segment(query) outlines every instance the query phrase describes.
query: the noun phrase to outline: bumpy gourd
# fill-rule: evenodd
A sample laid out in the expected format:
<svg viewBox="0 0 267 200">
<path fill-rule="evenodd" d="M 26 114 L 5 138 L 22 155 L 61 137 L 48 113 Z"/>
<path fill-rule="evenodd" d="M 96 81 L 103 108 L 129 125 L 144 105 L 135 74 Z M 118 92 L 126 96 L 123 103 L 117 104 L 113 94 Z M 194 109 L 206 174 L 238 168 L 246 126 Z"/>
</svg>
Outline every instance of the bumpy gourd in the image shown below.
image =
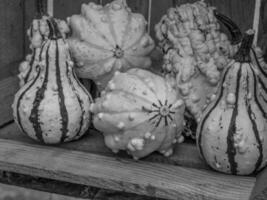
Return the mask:
<svg viewBox="0 0 267 200">
<path fill-rule="evenodd" d="M 80 138 L 85 132 L 87 130 L 90 123 L 90 114 L 89 110 L 91 101 L 92 103 L 91 97 L 79 82 L 74 73 L 73 66 L 73 62 L 70 57 L 69 48 L 59 31 L 57 24 L 53 18 L 47 18 L 46 21 L 49 28 L 49 33 L 48 38 L 42 45 L 40 51 L 40 61 L 37 65 L 37 75 L 31 80 L 26 83 L 16 94 L 13 106 L 14 118 L 16 122 L 23 132 L 32 138 L 43 143 L 52 144 L 66 142 Z"/>
<path fill-rule="evenodd" d="M 124 71 L 133 67 L 138 68 L 140 67 L 147 68 L 151 65 L 151 61 L 148 55 L 154 47 L 154 43 L 150 36 L 146 33 L 146 22 L 142 14 L 132 13 L 125 0 L 116 0 L 104 6 L 98 5 L 92 2 L 88 4 L 83 4 L 81 10 L 81 15 L 75 15 L 69 18 L 69 24 L 72 30 L 72 35 L 69 41 L 72 54 L 74 57 L 77 64 L 76 72 L 79 77 L 94 80 L 100 90 L 104 88 L 113 75 L 115 71 Z"/>
<path fill-rule="evenodd" d="M 260 171 L 267 163 L 267 111 L 266 113 L 267 102 L 263 100 L 262 95 L 266 97 L 266 91 L 260 88 L 259 73 L 256 66 L 251 63 L 250 50 L 253 39 L 253 31 L 249 30 L 245 35 L 240 48 L 230 65 L 225 69 L 218 93 L 210 105 L 205 109 L 197 130 L 197 144 L 200 152 L 205 161 L 214 169 L 225 173 L 243 175 L 247 175 Z"/>
<path fill-rule="evenodd" d="M 27 55 L 25 61 L 21 62 L 20 66 L 19 67 L 19 72 L 18 77 L 20 81 L 19 83 L 20 87 L 21 87 L 30 80 L 32 80 L 36 75 L 37 74 L 36 67 L 40 61 L 39 54 L 40 56 L 40 50 L 41 46 L 46 39 L 47 41 L 49 34 L 49 28 L 47 22 L 49 18 L 47 15 L 43 15 L 40 19 L 34 19 L 30 27 L 27 31 L 27 33 L 30 43 L 30 48 L 32 52 L 31 54 Z M 69 31 L 69 29 L 65 21 L 57 19 L 55 19 L 55 21 L 63 38 L 66 38 L 66 36 Z"/>
<path fill-rule="evenodd" d="M 181 98 L 171 86 L 168 81 L 163 78 L 148 71 L 137 69 L 132 69 L 124 73 L 116 72 L 114 76 L 108 84 L 107 88 L 102 93 L 101 97 L 96 99 L 96 103 L 92 105 L 91 109 L 94 114 L 94 125 L 99 131 L 103 132 L 105 139 L 105 143 L 110 149 L 116 153 L 120 150 L 126 150 L 136 159 L 146 156 L 155 151 L 159 151 L 166 156 L 172 155 L 172 148 L 174 143 L 183 141 L 181 134 L 183 127 L 184 102 Z"/>
<path fill-rule="evenodd" d="M 169 77 L 176 79 L 175 85 L 182 95 L 185 101 L 187 110 L 193 115 L 197 121 L 201 115 L 202 110 L 213 97 L 212 95 L 216 89 L 221 77 L 221 70 L 229 63 L 229 57 L 233 56 L 236 47 L 233 44 L 239 43 L 241 35 L 239 31 L 229 19 L 217 13 L 213 7 L 208 7 L 203 1 L 199 1 L 192 4 L 185 4 L 175 8 L 170 8 L 155 28 L 157 37 L 160 41 L 160 46 L 162 47 L 164 55 L 164 62 L 163 69 Z M 226 35 L 219 30 L 220 28 L 219 24 L 216 18 L 218 18 L 226 23 L 232 35 L 232 44 L 228 39 Z"/>
</svg>

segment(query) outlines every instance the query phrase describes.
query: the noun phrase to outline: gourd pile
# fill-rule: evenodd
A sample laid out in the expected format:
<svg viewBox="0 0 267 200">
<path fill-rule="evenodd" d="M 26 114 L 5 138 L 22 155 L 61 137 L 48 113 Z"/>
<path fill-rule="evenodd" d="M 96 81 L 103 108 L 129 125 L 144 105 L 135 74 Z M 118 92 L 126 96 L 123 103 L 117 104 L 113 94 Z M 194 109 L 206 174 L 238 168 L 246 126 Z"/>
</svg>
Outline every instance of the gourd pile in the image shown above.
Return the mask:
<svg viewBox="0 0 267 200">
<path fill-rule="evenodd" d="M 197 123 L 196 141 L 200 154 L 205 162 L 215 170 L 230 174 L 247 175 L 260 171 L 267 163 L 267 65 L 264 60 L 263 53 L 258 47 L 251 47 L 254 36 L 253 30 L 248 30 L 243 35 L 236 24 L 203 1 L 183 5 L 170 8 L 155 27 L 156 37 L 163 56 L 162 72 L 156 73 L 151 61 L 151 54 L 155 49 L 155 43 L 146 30 L 146 21 L 141 14 L 133 13 L 124 0 L 116 0 L 104 6 L 93 3 L 81 5 L 81 14 L 69 17 L 66 22 L 44 14 L 39 19 L 34 19 L 28 32 L 32 52 L 19 67 L 20 90 L 16 94 L 13 106 L 14 118 L 23 133 L 35 140 L 48 144 L 55 144 L 73 141 L 90 132 L 89 128 L 92 124 L 103 135 L 106 146 L 116 153 L 123 149 L 135 159 L 139 159 L 157 151 L 166 156 L 172 155 L 174 146 L 184 141 L 183 131 L 186 123 L 185 116 L 188 116 Z M 100 95 L 93 99 L 77 77 L 94 81 Z M 219 22 L 228 28 L 231 38 L 221 31 Z"/>
</svg>

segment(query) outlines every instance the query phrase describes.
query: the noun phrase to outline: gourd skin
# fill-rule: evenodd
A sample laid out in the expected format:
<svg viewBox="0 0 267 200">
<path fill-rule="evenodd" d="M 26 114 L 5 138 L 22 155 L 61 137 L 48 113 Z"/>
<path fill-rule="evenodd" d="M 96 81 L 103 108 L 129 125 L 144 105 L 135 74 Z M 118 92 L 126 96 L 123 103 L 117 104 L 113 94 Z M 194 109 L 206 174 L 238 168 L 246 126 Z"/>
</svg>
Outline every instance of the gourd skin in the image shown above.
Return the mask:
<svg viewBox="0 0 267 200">
<path fill-rule="evenodd" d="M 115 71 L 125 71 L 130 68 L 137 67 L 147 68 L 151 65 L 151 61 L 148 55 L 153 49 L 155 45 L 152 39 L 146 32 L 146 22 L 143 16 L 139 14 L 132 13 L 127 5 L 125 0 L 116 0 L 105 6 L 104 7 L 91 2 L 88 4 L 83 4 L 81 10 L 81 15 L 73 15 L 69 20 L 69 24 L 72 30 L 72 35 L 68 41 L 73 55 L 77 64 L 76 72 L 79 77 L 93 79 L 101 91 L 104 88 L 113 75 Z"/>
<path fill-rule="evenodd" d="M 19 83 L 20 87 L 21 87 L 30 80 L 32 80 L 36 75 L 37 74 L 36 67 L 40 61 L 39 59 L 40 49 L 43 42 L 47 40 L 49 35 L 49 28 L 47 24 L 47 21 L 50 17 L 45 15 L 41 17 L 43 18 L 38 19 L 34 19 L 30 27 L 27 31 L 27 33 L 30 43 L 30 48 L 32 52 L 31 54 L 27 55 L 25 60 L 24 61 L 20 63 L 18 77 L 20 81 Z M 63 38 L 66 38 L 67 33 L 69 32 L 69 28 L 65 21 L 57 19 L 54 20 L 57 24 L 59 28 L 59 30 Z"/>
<path fill-rule="evenodd" d="M 164 78 L 147 71 L 139 69 L 131 69 L 125 73 L 116 72 L 114 76 L 110 81 L 106 89 L 102 94 L 100 98 L 96 99 L 96 103 L 91 106 L 91 109 L 94 114 L 94 118 L 93 122 L 95 127 L 104 134 L 105 140 L 105 144 L 115 153 L 121 150 L 126 150 L 136 159 L 146 156 L 155 151 L 159 151 L 166 156 L 172 155 L 172 148 L 174 143 L 183 141 L 183 137 L 181 134 L 183 127 L 183 121 L 184 105 L 183 101 Z"/>
<path fill-rule="evenodd" d="M 201 118 L 197 131 L 197 144 L 201 154 L 205 161 L 215 170 L 231 174 L 246 175 L 258 172 L 261 169 L 267 164 L 267 114 L 265 109 L 267 105 L 266 102 L 261 101 L 261 90 L 259 86 L 258 72 L 255 66 L 251 63 L 250 58 L 246 60 L 233 60 L 230 64 L 224 71 L 222 80 L 220 84 L 219 90 L 211 104 L 205 110 Z M 252 37 L 247 35 L 245 38 Z M 249 47 L 247 51 L 249 55 Z"/>
<path fill-rule="evenodd" d="M 68 45 L 58 32 L 56 34 L 51 33 L 48 39 L 43 44 L 40 51 L 40 61 L 37 66 L 37 74 L 34 78 L 26 83 L 16 94 L 13 106 L 14 118 L 16 122 L 23 132 L 33 139 L 43 143 L 52 144 L 66 142 L 80 138 L 88 128 L 90 123 L 90 115 L 89 108 L 92 101 L 91 97 L 79 82 L 73 71 L 73 63 L 70 56 Z M 47 22 L 51 28 L 51 30 L 58 30 L 53 19 L 48 19 Z"/>
<path fill-rule="evenodd" d="M 188 111 L 189 111 L 197 121 L 201 115 L 202 111 L 216 90 L 221 76 L 221 70 L 229 63 L 229 57 L 233 56 L 236 50 L 234 44 L 233 46 L 225 34 L 220 32 L 219 28 L 220 28 L 219 24 L 214 13 L 214 8 L 207 6 L 203 1 L 199 1 L 192 4 L 185 4 L 175 8 L 170 8 L 155 28 L 157 34 L 156 35 L 159 40 L 163 50 L 164 56 L 164 62 L 163 69 L 169 78 L 170 77 L 176 80 L 175 86 L 183 96 Z M 238 39 L 238 35 L 235 35 L 234 39 Z"/>
</svg>

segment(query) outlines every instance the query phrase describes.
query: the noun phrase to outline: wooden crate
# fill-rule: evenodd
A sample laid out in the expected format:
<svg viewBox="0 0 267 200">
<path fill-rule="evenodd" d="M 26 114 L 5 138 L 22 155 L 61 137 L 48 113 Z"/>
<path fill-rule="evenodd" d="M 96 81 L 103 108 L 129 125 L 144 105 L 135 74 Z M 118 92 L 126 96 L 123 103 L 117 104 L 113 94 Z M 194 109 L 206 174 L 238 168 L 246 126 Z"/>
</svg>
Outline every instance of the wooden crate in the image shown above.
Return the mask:
<svg viewBox="0 0 267 200">
<path fill-rule="evenodd" d="M 209 200 L 216 199 L 242 200 L 249 199 L 267 199 L 267 169 L 255 176 L 246 177 L 226 175 L 212 171 L 199 157 L 195 144 L 187 143 L 177 145 L 173 156 L 167 158 L 155 153 L 137 162 L 130 159 L 126 154 L 122 153 L 115 155 L 104 146 L 102 135 L 91 129 L 88 134 L 80 140 L 55 147 L 41 145 L 33 141 L 21 133 L 13 121 L 11 106 L 15 93 L 18 89 L 18 80 L 15 75 L 18 64 L 28 51 L 28 41 L 25 35 L 26 29 L 36 13 L 35 0 L 1 0 L 0 9 L 0 94 L 0 170 L 72 183 L 92 186 L 102 188 L 139 194 L 154 197 L 169 199 L 205 199 Z M 232 18 L 245 30 L 252 26 L 255 0 L 206 0 L 216 6 L 219 10 Z M 153 27 L 170 6 L 187 2 L 194 2 L 191 0 L 127 0 L 133 11 L 142 13 L 150 22 L 150 33 L 154 37 Z M 55 18 L 65 18 L 72 14 L 80 12 L 80 4 L 90 0 L 55 0 L 53 4 Z M 264 35 L 266 30 L 260 25 L 259 34 L 260 40 Z M 104 4 L 110 0 L 95 0 L 95 2 Z M 263 15 L 259 24 L 265 24 L 266 20 Z M 265 0 L 263 8 L 267 5 Z"/>
</svg>

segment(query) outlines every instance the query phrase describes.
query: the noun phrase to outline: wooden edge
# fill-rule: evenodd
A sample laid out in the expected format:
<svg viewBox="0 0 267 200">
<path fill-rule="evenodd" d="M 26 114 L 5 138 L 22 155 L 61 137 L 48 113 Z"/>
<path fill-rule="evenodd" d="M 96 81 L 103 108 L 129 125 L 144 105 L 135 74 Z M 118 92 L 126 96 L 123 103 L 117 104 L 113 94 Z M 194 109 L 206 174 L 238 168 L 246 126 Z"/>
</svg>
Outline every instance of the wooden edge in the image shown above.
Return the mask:
<svg viewBox="0 0 267 200">
<path fill-rule="evenodd" d="M 0 114 L 1 112 L 0 119 L 0 126 L 13 120 L 12 110 L 11 106 L 13 102 L 14 98 L 14 95 L 17 91 L 19 87 L 18 84 L 19 79 L 15 76 L 11 76 L 1 81 L 0 82 Z"/>
<path fill-rule="evenodd" d="M 267 168 L 264 168 L 256 177 L 256 183 L 253 189 L 250 200 L 263 200 L 267 199 Z"/>
<path fill-rule="evenodd" d="M 98 155 L 95 154 L 50 147 L 48 148 L 43 146 L 8 140 L 0 139 L 0 169 L 29 175 L 43 177 L 73 183 L 88 185 L 108 189 L 128 192 L 155 197 L 170 199 L 175 199 L 179 198 L 187 200 L 192 199 L 227 199 L 231 200 L 240 199 L 248 199 L 255 184 L 255 178 L 251 177 L 242 177 L 225 175 L 209 171 L 186 168 L 176 166 L 153 163 L 141 161 L 137 162 L 130 160 Z"/>
<path fill-rule="evenodd" d="M 144 161 L 154 162 L 182 166 L 195 168 L 200 169 L 210 169 L 206 164 L 200 157 L 197 149 L 195 144 L 189 143 L 182 143 L 175 146 L 173 155 L 169 157 L 165 157 L 158 153 L 154 153 L 142 159 Z M 115 156 L 119 158 L 129 158 L 131 157 L 124 152 L 120 152 L 119 154 L 115 154 L 111 151 L 105 146 L 104 141 L 102 134 L 94 130 L 89 130 L 85 136 L 79 140 L 59 145 L 60 148 L 71 150 L 75 150 L 92 153 L 108 156 Z M 5 139 L 19 141 L 26 143 L 32 144 L 36 144 L 36 142 L 32 140 L 28 137 L 26 135 L 22 134 L 15 123 L 6 126 L 0 130 L 0 139 Z"/>
<path fill-rule="evenodd" d="M 52 193 L 64 196 L 68 196 L 72 197 L 90 199 L 94 199 L 95 195 L 99 192 L 99 188 L 92 187 L 84 185 L 76 184 L 60 181 L 50 179 L 42 178 L 35 176 L 25 175 L 12 172 L 2 171 L 0 169 L 0 183 L 8 185 L 11 185 L 20 187 L 28 189 L 40 191 L 48 193 Z"/>
<path fill-rule="evenodd" d="M 35 199 L 42 200 L 83 200 L 80 198 L 72 197 L 60 195 L 52 193 L 45 192 L 39 191 L 34 190 L 16 186 L 10 185 L 8 185 L 0 183 L 0 194 L 1 199 L 17 199 L 17 198 L 14 197 L 19 197 L 18 199 L 37 200 Z"/>
</svg>

